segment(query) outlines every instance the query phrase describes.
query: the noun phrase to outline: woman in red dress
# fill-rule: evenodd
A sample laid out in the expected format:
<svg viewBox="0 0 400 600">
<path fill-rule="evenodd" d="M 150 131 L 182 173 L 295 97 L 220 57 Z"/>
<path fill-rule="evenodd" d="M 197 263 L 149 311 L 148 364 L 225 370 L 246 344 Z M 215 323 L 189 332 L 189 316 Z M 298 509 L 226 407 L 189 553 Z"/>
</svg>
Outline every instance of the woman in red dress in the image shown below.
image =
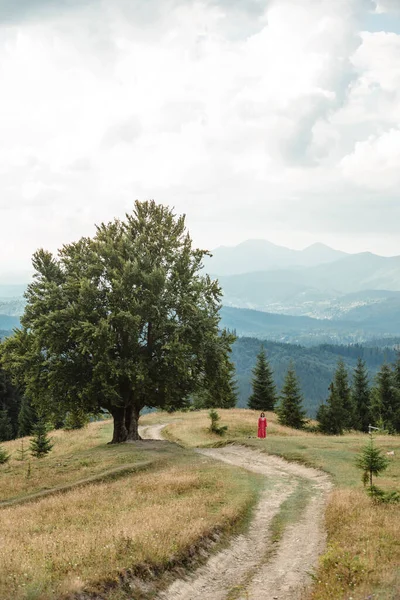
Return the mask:
<svg viewBox="0 0 400 600">
<path fill-rule="evenodd" d="M 267 421 L 264 413 L 262 412 L 258 421 L 258 438 L 265 438 L 266 436 Z"/>
</svg>

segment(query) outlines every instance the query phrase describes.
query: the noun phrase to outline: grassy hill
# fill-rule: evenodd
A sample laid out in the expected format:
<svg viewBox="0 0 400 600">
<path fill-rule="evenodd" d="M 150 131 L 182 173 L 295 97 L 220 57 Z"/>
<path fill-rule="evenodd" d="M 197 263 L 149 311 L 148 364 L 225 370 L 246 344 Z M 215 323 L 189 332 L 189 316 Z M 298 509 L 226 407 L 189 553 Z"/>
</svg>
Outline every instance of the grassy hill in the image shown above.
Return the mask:
<svg viewBox="0 0 400 600">
<path fill-rule="evenodd" d="M 92 423 L 84 430 L 72 432 L 53 431 L 54 450 L 45 458 L 19 461 L 18 456 L 21 440 L 3 443 L 2 447 L 12 454 L 11 462 L 0 466 L 0 600 L 54 600 L 71 593 L 79 594 L 84 588 L 99 597 L 111 600 L 132 598 L 132 589 L 117 586 L 128 573 L 147 580 L 147 595 L 142 598 L 153 598 L 163 572 L 187 564 L 194 552 L 218 535 L 221 540 L 243 523 L 256 500 L 261 480 L 255 475 L 203 457 L 168 442 L 150 441 L 110 446 L 111 422 Z"/>
<path fill-rule="evenodd" d="M 17 455 L 21 440 L 2 444 L 13 455 L 9 464 L 0 466 L 0 500 L 14 500 L 14 505 L 0 505 L 0 529 L 3 535 L 0 550 L 0 600 L 53 600 L 72 593 L 83 599 L 82 590 L 107 600 L 127 600 L 134 597 L 150 600 L 163 583 L 163 574 L 194 563 L 210 541 L 220 540 L 244 526 L 262 484 L 260 478 L 242 469 L 236 469 L 192 452 L 192 446 L 221 445 L 221 438 L 208 433 L 209 420 L 206 410 L 192 413 L 152 413 L 141 418 L 142 424 L 167 423 L 166 437 L 180 445 L 160 441 L 146 441 L 113 446 L 106 445 L 111 433 L 111 422 L 92 423 L 84 430 L 72 432 L 52 431 L 55 444 L 52 453 L 43 459 L 20 462 Z M 400 582 L 395 573 L 400 561 L 398 539 L 400 523 L 396 506 L 373 506 L 362 489 L 360 474 L 354 466 L 355 457 L 365 442 L 365 434 L 330 437 L 285 428 L 278 424 L 273 413 L 268 413 L 268 435 L 264 441 L 254 438 L 258 414 L 252 410 L 220 410 L 222 423 L 229 426 L 224 442 L 237 443 L 321 468 L 330 474 L 338 487 L 331 497 L 327 511 L 328 545 L 309 600 L 323 600 L 350 596 L 358 600 L 376 592 L 376 598 L 387 598 Z M 379 447 L 396 452 L 380 483 L 384 489 L 393 489 L 400 479 L 400 437 L 377 437 Z M 284 504 L 278 518 L 281 531 L 288 525 Z M 136 594 L 129 585 L 135 581 L 141 587 Z M 47 494 L 33 501 L 31 493 Z"/>
</svg>

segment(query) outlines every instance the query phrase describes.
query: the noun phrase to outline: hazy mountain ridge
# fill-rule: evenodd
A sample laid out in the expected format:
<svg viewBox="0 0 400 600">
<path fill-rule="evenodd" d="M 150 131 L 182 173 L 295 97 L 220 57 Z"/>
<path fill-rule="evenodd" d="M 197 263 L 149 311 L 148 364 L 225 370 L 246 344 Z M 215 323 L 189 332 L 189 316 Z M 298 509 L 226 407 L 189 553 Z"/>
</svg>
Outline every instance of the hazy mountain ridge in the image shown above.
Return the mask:
<svg viewBox="0 0 400 600">
<path fill-rule="evenodd" d="M 279 340 L 304 343 L 365 341 L 374 336 L 400 335 L 400 256 L 384 257 L 367 252 L 356 254 L 347 254 L 323 244 L 314 244 L 301 251 L 292 250 L 263 240 L 248 240 L 234 247 L 221 247 L 214 250 L 212 259 L 207 257 L 205 269 L 218 279 L 222 287 L 224 307 L 239 308 L 271 313 L 277 316 L 310 317 L 310 320 L 277 319 L 270 315 L 264 319 L 259 315 L 222 312 L 222 324 L 237 330 L 240 334 L 268 337 Z M 17 317 L 23 314 L 25 303 L 23 296 L 26 285 L 6 285 L 0 283 L 0 315 Z M 6 321 L 1 329 L 10 330 Z"/>
<path fill-rule="evenodd" d="M 245 262 L 249 257 L 248 247 L 254 250 L 258 243 L 250 241 L 235 247 L 223 249 L 225 265 L 221 261 L 221 249 L 217 249 L 208 264 L 210 272 L 218 278 L 224 293 L 223 303 L 228 306 L 247 308 L 277 313 L 319 318 L 363 320 L 363 315 L 356 314 L 359 307 L 382 304 L 381 308 L 377 307 L 374 314 L 379 314 L 387 309 L 396 310 L 396 301 L 392 298 L 400 298 L 400 256 L 384 257 L 367 252 L 352 255 L 339 252 L 321 244 L 317 244 L 302 251 L 296 251 L 285 249 L 266 243 L 262 244 L 264 253 L 258 261 L 248 260 L 246 269 Z M 298 255 L 303 256 L 310 253 L 315 264 L 319 259 L 319 264 L 301 265 Z M 261 262 L 266 265 L 270 265 L 278 255 L 273 268 L 255 269 Z M 283 267 L 284 262 L 293 261 L 296 256 L 297 264 Z M 244 271 L 226 274 L 229 259 L 231 263 L 230 271 Z M 267 249 L 271 250 L 270 257 L 266 259 Z"/>
<path fill-rule="evenodd" d="M 362 321 L 354 321 L 320 319 L 304 316 L 285 315 L 254 310 L 223 306 L 221 310 L 221 326 L 235 331 L 238 336 L 254 337 L 280 342 L 310 346 L 325 343 L 348 344 L 372 342 L 376 339 L 388 336 L 400 336 L 400 311 L 396 320 L 392 319 L 389 324 L 386 316 L 383 320 L 368 318 Z"/>
<path fill-rule="evenodd" d="M 292 267 L 309 267 L 332 262 L 346 256 L 345 252 L 333 249 L 321 243 L 314 244 L 300 251 L 291 249 L 274 244 L 266 240 L 247 240 L 236 246 L 222 246 L 212 251 L 212 258 L 204 260 L 206 269 L 219 275 L 232 275 L 258 271 L 273 270 Z"/>
</svg>

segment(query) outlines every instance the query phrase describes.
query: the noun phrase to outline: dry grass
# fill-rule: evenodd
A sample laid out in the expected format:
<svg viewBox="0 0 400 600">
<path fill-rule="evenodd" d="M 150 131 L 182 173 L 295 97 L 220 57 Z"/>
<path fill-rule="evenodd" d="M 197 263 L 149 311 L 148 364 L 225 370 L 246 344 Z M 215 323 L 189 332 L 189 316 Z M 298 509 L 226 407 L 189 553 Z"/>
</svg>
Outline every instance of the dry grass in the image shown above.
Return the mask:
<svg viewBox="0 0 400 600">
<path fill-rule="evenodd" d="M 205 446 L 233 442 L 238 442 L 293 461 L 297 461 L 326 471 L 331 475 L 336 484 L 343 486 L 361 487 L 361 474 L 355 465 L 355 459 L 367 441 L 367 434 L 355 433 L 342 436 L 326 436 L 280 426 L 274 413 L 267 413 L 268 426 L 266 439 L 257 439 L 257 426 L 258 412 L 244 409 L 218 410 L 222 424 L 228 425 L 228 432 L 222 437 L 212 434 L 208 431 L 210 420 L 206 411 L 174 413 L 172 416 L 165 413 L 153 413 L 142 418 L 143 423 L 170 422 L 163 433 L 171 441 L 177 442 L 187 447 Z M 378 483 L 384 489 L 398 488 L 400 479 L 400 436 L 375 436 L 376 444 L 385 451 L 394 450 L 395 455 L 383 476 L 379 478 Z"/>
<path fill-rule="evenodd" d="M 54 442 L 54 446 L 50 454 L 40 460 L 29 457 L 24 462 L 18 461 L 18 450 L 21 446 L 21 439 L 3 443 L 3 447 L 13 456 L 7 465 L 0 466 L 0 501 L 23 497 L 27 495 L 60 486 L 74 483 L 80 480 L 97 475 L 112 468 L 145 460 L 159 458 L 160 452 L 153 454 L 149 451 L 132 444 L 118 445 L 107 445 L 112 436 L 112 425 L 110 421 L 90 423 L 84 430 L 67 432 L 62 430 L 50 432 Z M 29 449 L 29 438 L 23 439 L 25 449 Z M 27 476 L 30 463 L 30 476 Z"/>
<path fill-rule="evenodd" d="M 361 491 L 340 489 L 333 492 L 326 512 L 326 523 L 329 541 L 327 551 L 323 556 L 312 595 L 312 600 L 338 600 L 352 598 L 356 600 L 363 600 L 368 597 L 381 600 L 394 600 L 400 598 L 400 511 L 398 505 L 373 505 L 367 496 Z"/>
<path fill-rule="evenodd" d="M 168 444 L 160 442 L 167 461 L 148 472 L 129 476 L 117 481 L 92 485 L 33 503 L 0 510 L 0 600 L 46 600 L 57 598 L 63 593 L 80 590 L 87 585 L 94 589 L 100 581 L 116 581 L 120 572 L 144 563 L 155 568 L 164 568 L 172 561 L 182 559 L 191 545 L 218 529 L 228 529 L 245 515 L 256 498 L 259 479 L 244 471 L 240 471 Z M 82 449 L 81 439 L 77 445 Z M 125 445 L 134 448 L 135 444 Z"/>
<path fill-rule="evenodd" d="M 217 411 L 221 418 L 221 424 L 228 425 L 228 432 L 222 439 L 209 432 L 210 420 L 207 410 L 188 412 L 178 412 L 171 414 L 160 412 L 149 414 L 141 418 L 141 424 L 154 424 L 162 422 L 171 422 L 163 434 L 171 441 L 176 441 L 187 447 L 195 447 L 213 444 L 220 439 L 227 441 L 239 439 L 257 439 L 257 421 L 259 416 L 258 412 L 245 409 L 218 409 Z M 270 412 L 266 413 L 268 425 L 267 436 L 294 437 L 304 436 L 315 437 L 313 434 L 299 431 L 280 425 L 277 421 L 275 413 Z"/>
</svg>

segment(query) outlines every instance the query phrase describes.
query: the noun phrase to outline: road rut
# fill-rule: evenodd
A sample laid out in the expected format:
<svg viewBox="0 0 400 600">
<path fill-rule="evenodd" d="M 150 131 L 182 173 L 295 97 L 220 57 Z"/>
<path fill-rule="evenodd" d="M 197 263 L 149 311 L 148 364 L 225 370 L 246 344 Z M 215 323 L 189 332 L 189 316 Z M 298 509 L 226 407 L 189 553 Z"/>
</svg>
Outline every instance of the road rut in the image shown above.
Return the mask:
<svg viewBox="0 0 400 600">
<path fill-rule="evenodd" d="M 297 463 L 290 463 L 280 458 L 239 445 L 229 445 L 222 448 L 200 449 L 196 450 L 202 455 L 264 475 L 267 479 L 266 488 L 261 494 L 249 528 L 245 533 L 235 536 L 226 548 L 210 557 L 206 563 L 184 578 L 175 580 L 169 587 L 157 596 L 157 600 L 259 600 L 299 600 L 310 581 L 310 573 L 317 565 L 318 557 L 323 550 L 325 543 L 323 517 L 326 500 L 331 484 L 326 474 Z M 307 504 L 296 522 L 287 526 L 279 542 L 275 543 L 271 540 L 271 524 L 274 517 L 282 509 L 282 505 L 296 490 L 300 484 L 307 486 L 309 491 Z M 141 437 L 149 439 L 162 439 L 162 425 L 141 428 Z"/>
</svg>

